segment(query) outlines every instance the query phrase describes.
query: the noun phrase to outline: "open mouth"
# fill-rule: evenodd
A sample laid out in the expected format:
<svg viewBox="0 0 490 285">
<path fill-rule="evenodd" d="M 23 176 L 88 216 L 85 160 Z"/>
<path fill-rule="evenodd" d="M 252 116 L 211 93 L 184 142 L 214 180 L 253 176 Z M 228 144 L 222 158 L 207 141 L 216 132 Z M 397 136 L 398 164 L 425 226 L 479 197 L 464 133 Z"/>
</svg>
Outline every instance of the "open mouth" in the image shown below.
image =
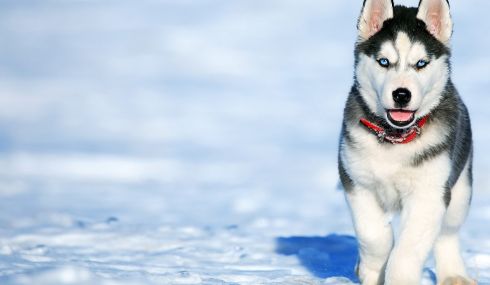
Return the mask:
<svg viewBox="0 0 490 285">
<path fill-rule="evenodd" d="M 398 127 L 407 127 L 413 123 L 415 119 L 415 111 L 403 110 L 395 109 L 393 110 L 387 110 L 387 117 L 389 121 L 389 122 Z"/>
</svg>

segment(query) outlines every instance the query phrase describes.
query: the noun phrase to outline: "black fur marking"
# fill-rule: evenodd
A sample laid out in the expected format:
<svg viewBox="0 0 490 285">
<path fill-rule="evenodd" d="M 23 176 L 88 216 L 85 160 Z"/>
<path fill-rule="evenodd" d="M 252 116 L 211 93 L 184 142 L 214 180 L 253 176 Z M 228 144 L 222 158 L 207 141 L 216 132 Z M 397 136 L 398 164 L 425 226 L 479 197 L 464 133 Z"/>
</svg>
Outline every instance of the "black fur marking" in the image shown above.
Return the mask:
<svg viewBox="0 0 490 285">
<path fill-rule="evenodd" d="M 473 153 L 473 149 L 470 154 L 470 160 L 468 173 L 470 185 L 471 187 L 473 184 Z M 473 197 L 473 191 L 471 191 L 470 196 L 469 203 L 471 204 Z"/>
<path fill-rule="evenodd" d="M 360 93 L 356 83 L 352 88 L 348 97 L 344 111 L 344 121 L 348 124 L 358 124 L 361 116 L 371 121 L 376 122 L 384 119 L 380 117 L 375 114 L 376 113 L 371 112 L 368 106 L 365 102 Z"/>
<path fill-rule="evenodd" d="M 350 192 L 353 190 L 354 186 L 353 181 L 350 177 L 346 171 L 342 161 L 339 156 L 338 161 L 338 169 L 340 177 L 341 182 L 345 191 L 349 193 Z"/>
<path fill-rule="evenodd" d="M 355 143 L 354 139 L 353 139 L 351 134 L 347 129 L 345 125 L 345 124 L 342 125 L 341 138 L 344 138 L 345 145 L 346 144 L 352 147 L 356 144 Z M 342 144 L 342 141 L 341 142 Z"/>
<path fill-rule="evenodd" d="M 451 189 L 446 188 L 443 196 L 443 200 L 446 207 L 446 209 L 449 205 L 451 201 L 452 195 Z"/>
<path fill-rule="evenodd" d="M 452 167 L 450 175 L 446 184 L 446 196 L 449 200 L 445 200 L 447 206 L 450 202 L 450 193 L 449 193 L 459 179 L 464 168 L 467 163 L 472 167 L 472 133 L 469 115 L 466 107 L 459 97 L 455 95 L 454 98 L 458 102 L 450 109 L 457 109 L 453 110 L 452 114 L 447 114 L 443 117 L 453 124 L 451 130 L 451 132 L 448 140 L 450 147 L 450 156 L 452 163 Z M 450 82 L 447 89 L 451 89 L 453 94 L 457 94 L 455 89 L 451 82 Z M 471 179 L 472 179 L 471 168 L 470 166 L 468 170 Z"/>
<path fill-rule="evenodd" d="M 447 207 L 451 199 L 451 190 L 459 179 L 464 168 L 467 163 L 472 163 L 472 134 L 470 121 L 468 112 L 466 107 L 459 96 L 452 82 L 449 80 L 440 103 L 432 112 L 431 118 L 436 121 L 445 128 L 449 130 L 449 134 L 445 142 L 448 147 L 449 156 L 451 160 L 451 171 L 445 187 L 444 201 Z M 471 174 L 471 169 L 468 170 Z"/>
<path fill-rule="evenodd" d="M 425 162 L 432 159 L 449 150 L 449 147 L 446 142 L 445 142 L 438 145 L 432 146 L 423 151 L 422 153 L 415 156 L 412 161 L 412 165 L 413 167 L 417 167 L 421 165 Z"/>
</svg>

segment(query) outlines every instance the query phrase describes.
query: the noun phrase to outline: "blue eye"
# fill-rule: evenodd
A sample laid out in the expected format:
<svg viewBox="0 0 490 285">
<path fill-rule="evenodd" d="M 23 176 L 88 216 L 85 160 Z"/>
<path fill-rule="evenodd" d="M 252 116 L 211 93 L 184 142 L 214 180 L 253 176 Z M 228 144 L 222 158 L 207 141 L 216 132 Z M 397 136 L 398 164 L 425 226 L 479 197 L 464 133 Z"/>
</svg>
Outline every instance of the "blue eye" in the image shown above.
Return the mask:
<svg viewBox="0 0 490 285">
<path fill-rule="evenodd" d="M 418 69 L 422 69 L 426 67 L 429 63 L 428 61 L 423 60 L 419 60 L 416 64 L 416 68 Z"/>
<path fill-rule="evenodd" d="M 390 63 L 388 59 L 386 58 L 382 58 L 378 60 L 378 62 L 380 65 L 381 66 L 387 68 L 390 66 Z"/>
</svg>

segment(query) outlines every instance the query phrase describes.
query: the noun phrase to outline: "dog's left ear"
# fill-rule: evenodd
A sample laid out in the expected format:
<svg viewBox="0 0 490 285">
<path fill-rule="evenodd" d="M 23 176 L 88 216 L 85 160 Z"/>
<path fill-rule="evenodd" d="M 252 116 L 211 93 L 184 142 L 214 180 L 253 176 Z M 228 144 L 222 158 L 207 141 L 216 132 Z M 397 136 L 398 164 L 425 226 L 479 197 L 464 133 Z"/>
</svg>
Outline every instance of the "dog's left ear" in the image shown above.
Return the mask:
<svg viewBox="0 0 490 285">
<path fill-rule="evenodd" d="M 445 44 L 448 45 L 452 34 L 453 29 L 452 21 L 450 13 L 450 9 L 448 0 L 421 0 L 419 4 L 417 18 L 425 22 L 427 29 L 432 35 Z"/>
</svg>

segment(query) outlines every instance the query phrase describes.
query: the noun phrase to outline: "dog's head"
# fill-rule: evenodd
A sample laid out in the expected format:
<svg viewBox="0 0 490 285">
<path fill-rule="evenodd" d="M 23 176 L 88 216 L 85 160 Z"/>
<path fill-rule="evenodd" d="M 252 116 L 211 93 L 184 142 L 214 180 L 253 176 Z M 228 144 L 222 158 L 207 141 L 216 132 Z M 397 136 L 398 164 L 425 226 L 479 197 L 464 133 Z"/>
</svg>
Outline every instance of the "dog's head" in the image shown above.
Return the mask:
<svg viewBox="0 0 490 285">
<path fill-rule="evenodd" d="M 418 118 L 425 116 L 438 104 L 449 79 L 450 72 L 449 55 L 450 57 L 449 43 L 452 32 L 452 24 L 448 0 L 421 0 L 418 8 L 409 8 L 401 6 L 395 7 L 392 0 L 365 0 L 358 24 L 359 39 L 356 45 L 356 83 L 361 95 L 370 111 L 383 118 L 394 128 L 406 128 L 412 126 Z"/>
</svg>

